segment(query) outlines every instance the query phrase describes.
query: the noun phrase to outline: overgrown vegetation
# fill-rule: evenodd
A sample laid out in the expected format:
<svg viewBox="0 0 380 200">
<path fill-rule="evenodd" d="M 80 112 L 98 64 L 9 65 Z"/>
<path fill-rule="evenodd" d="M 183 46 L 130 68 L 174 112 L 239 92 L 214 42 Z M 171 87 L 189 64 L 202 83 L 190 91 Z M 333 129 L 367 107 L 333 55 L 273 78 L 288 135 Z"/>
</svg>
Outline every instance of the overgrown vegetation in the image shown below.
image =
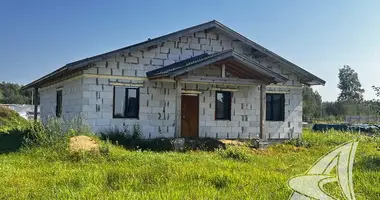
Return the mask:
<svg viewBox="0 0 380 200">
<path fill-rule="evenodd" d="M 28 121 L 23 118 L 16 112 L 6 107 L 2 106 L 0 106 L 0 132 L 2 133 L 6 133 L 11 130 L 16 129 L 20 129 L 24 128 Z"/>
<path fill-rule="evenodd" d="M 52 118 L 45 122 L 44 123 L 40 122 L 28 121 L 21 117 L 14 111 L 5 107 L 0 106 L 0 153 L 18 151 L 22 146 L 24 149 L 37 147 L 42 148 L 53 148 L 57 150 L 57 152 L 61 150 L 66 150 L 69 138 L 76 135 L 93 135 L 88 127 L 82 122 L 81 118 L 75 118 L 72 120 L 66 120 L 58 118 Z"/>
<path fill-rule="evenodd" d="M 248 161 L 250 157 L 249 155 L 249 151 L 248 147 L 242 146 L 227 146 L 227 148 L 226 149 L 222 148 L 217 149 L 217 153 L 222 157 L 224 158 L 233 159 L 239 161 Z"/>
<path fill-rule="evenodd" d="M 380 199 L 380 138 L 351 133 L 331 131 L 320 133 L 305 131 L 302 139 L 294 140 L 287 143 L 272 146 L 266 150 L 249 149 L 249 145 L 229 146 L 212 151 L 203 151 L 199 148 L 195 151 L 191 148 L 187 148 L 185 152 L 177 152 L 169 151 L 171 147 L 170 140 L 156 139 L 157 146 L 163 145 L 161 140 L 168 142 L 169 149 L 159 152 L 150 151 L 153 142 L 149 144 L 149 148 L 138 147 L 127 150 L 119 145 L 139 141 L 140 146 L 145 141 L 138 136 L 138 126 L 130 130 L 114 131 L 108 138 L 104 133 L 101 137 L 111 142 L 97 141 L 102 144 L 99 152 L 74 152 L 67 151 L 67 144 L 68 138 L 74 135 L 90 134 L 80 121 L 65 122 L 58 120 L 52 120 L 43 125 L 38 123 L 22 131 L 24 145 L 18 152 L 0 154 L 0 199 L 287 199 L 291 192 L 287 185 L 287 181 L 290 177 L 305 173 L 318 158 L 326 153 L 335 146 L 354 139 L 359 141 L 354 167 L 354 189 L 358 199 Z M 326 189 L 332 194 L 339 194 L 339 186 L 330 184 Z M 203 141 L 202 145 L 210 145 Z M 204 139 L 204 141 L 210 141 L 213 139 Z"/>
<path fill-rule="evenodd" d="M 145 139 L 141 137 L 141 130 L 140 125 L 136 124 L 131 126 L 114 127 L 107 129 L 100 133 L 100 139 L 104 141 L 108 141 L 115 145 L 119 145 L 125 148 L 130 150 L 155 151 L 172 151 L 174 148 L 175 139 L 169 138 L 165 138 Z M 225 145 L 217 139 L 209 138 L 199 138 L 194 140 L 190 139 L 185 140 L 185 142 L 183 146 L 183 150 L 199 150 L 212 151 L 219 148 L 224 148 Z"/>
</svg>

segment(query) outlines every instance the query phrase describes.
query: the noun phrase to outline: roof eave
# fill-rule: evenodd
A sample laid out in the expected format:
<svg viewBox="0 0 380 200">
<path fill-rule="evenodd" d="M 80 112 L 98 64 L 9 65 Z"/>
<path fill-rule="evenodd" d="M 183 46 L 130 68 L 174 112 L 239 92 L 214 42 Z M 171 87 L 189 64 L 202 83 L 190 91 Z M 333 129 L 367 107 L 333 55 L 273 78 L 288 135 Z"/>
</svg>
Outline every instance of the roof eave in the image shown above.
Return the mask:
<svg viewBox="0 0 380 200">
<path fill-rule="evenodd" d="M 288 81 L 288 79 L 273 71 L 263 66 L 259 63 L 247 57 L 232 50 L 228 50 L 212 54 L 204 60 L 200 60 L 196 62 L 192 63 L 186 63 L 173 69 L 171 65 L 166 67 L 171 69 L 171 71 L 165 72 L 165 67 L 159 69 L 151 71 L 146 73 L 149 79 L 158 78 L 168 76 L 172 78 L 183 74 L 190 71 L 194 70 L 200 67 L 205 66 L 217 62 L 228 59 L 234 59 L 246 66 L 252 70 L 256 71 L 270 79 L 272 83 L 283 83 Z"/>
<path fill-rule="evenodd" d="M 184 34 L 191 33 L 212 28 L 217 28 L 225 33 L 230 36 L 238 39 L 249 46 L 256 49 L 261 52 L 270 57 L 287 66 L 303 76 L 310 77 L 314 80 L 323 85 L 325 84 L 325 81 L 301 68 L 271 51 L 256 43 L 235 31 L 215 20 L 213 20 L 208 22 L 191 27 L 181 30 L 162 36 L 149 40 L 139 43 L 115 50 L 108 52 L 84 59 L 70 63 L 59 69 L 23 87 L 23 89 L 27 89 L 33 87 L 38 86 L 38 84 L 55 75 L 59 73 L 59 71 L 65 69 L 65 70 L 72 69 L 80 68 L 88 65 L 92 63 L 100 61 L 104 59 L 115 55 L 122 54 L 133 51 L 139 49 L 155 45 L 160 42 L 166 41 L 169 38 L 176 37 L 180 36 Z"/>
<path fill-rule="evenodd" d="M 324 86 L 326 82 L 322 80 L 321 81 L 319 80 L 310 80 L 312 81 L 307 81 L 303 83 L 311 86 L 321 85 Z"/>
<path fill-rule="evenodd" d="M 68 70 L 68 67 L 66 65 L 62 67 L 42 77 L 22 87 L 21 86 L 21 90 L 26 90 L 31 88 L 38 87 L 39 85 L 39 83 L 43 82 L 45 80 L 54 76 L 67 70 Z"/>
<path fill-rule="evenodd" d="M 316 85 L 324 85 L 326 82 L 320 78 L 307 71 L 282 57 L 275 53 L 258 44 L 235 31 L 217 21 L 215 21 L 216 25 L 216 27 L 225 32 L 232 37 L 238 38 L 240 40 L 249 46 L 250 46 L 272 58 L 289 67 L 295 71 L 303 75 L 309 77 L 313 77 L 311 78 L 319 83 Z"/>
<path fill-rule="evenodd" d="M 239 60 L 243 62 L 247 62 L 248 66 L 250 64 L 257 67 L 254 69 L 258 70 L 259 69 L 261 73 L 263 73 L 274 78 L 274 80 L 278 83 L 284 83 L 288 81 L 288 79 L 277 73 L 267 68 L 254 60 L 251 59 L 245 56 L 234 51 L 233 50 L 232 54 L 234 58 Z"/>
</svg>

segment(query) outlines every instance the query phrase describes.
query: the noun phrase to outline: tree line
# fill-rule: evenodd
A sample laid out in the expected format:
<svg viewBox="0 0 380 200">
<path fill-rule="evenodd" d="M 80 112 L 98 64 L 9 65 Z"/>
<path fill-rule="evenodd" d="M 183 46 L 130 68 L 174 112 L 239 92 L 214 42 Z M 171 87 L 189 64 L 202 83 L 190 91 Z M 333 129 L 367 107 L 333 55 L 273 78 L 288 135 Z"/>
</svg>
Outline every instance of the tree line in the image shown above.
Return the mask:
<svg viewBox="0 0 380 200">
<path fill-rule="evenodd" d="M 336 101 L 330 101 L 322 102 L 322 99 L 318 92 L 309 87 L 303 87 L 303 121 L 311 121 L 319 119 L 334 120 L 343 120 L 345 116 L 351 115 L 352 116 L 380 116 L 380 86 L 371 86 L 378 98 L 371 100 L 364 100 L 363 95 L 365 91 L 362 87 L 357 73 L 349 66 L 347 65 L 339 69 L 338 75 L 339 81 L 337 86 L 340 91 Z M 0 104 L 32 104 L 32 92 L 30 91 L 21 90 L 22 85 L 14 83 L 2 82 L 0 84 Z"/>
<path fill-rule="evenodd" d="M 29 91 L 21 90 L 22 85 L 17 84 L 15 83 L 1 82 L 0 85 L 0 104 L 31 104 L 32 102 L 32 95 L 31 91 Z"/>
<path fill-rule="evenodd" d="M 372 86 L 372 89 L 376 92 L 377 99 L 369 100 L 364 100 L 363 95 L 365 91 L 362 87 L 357 73 L 350 66 L 346 65 L 342 68 L 340 68 L 338 74 L 339 82 L 337 86 L 340 91 L 336 101 L 323 102 L 318 92 L 309 87 L 303 87 L 303 121 L 311 121 L 320 119 L 325 120 L 343 120 L 345 116 L 379 116 L 380 112 L 380 86 Z"/>
</svg>

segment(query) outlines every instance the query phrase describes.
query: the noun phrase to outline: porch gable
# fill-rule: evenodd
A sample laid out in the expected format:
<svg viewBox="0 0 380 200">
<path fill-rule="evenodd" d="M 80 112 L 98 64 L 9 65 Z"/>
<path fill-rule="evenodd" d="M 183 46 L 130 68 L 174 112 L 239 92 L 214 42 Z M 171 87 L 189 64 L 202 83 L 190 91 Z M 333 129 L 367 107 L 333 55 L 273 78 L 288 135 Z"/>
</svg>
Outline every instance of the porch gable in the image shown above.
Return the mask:
<svg viewBox="0 0 380 200">
<path fill-rule="evenodd" d="M 220 83 L 234 83 L 239 84 L 243 83 L 254 84 L 263 84 L 267 85 L 273 83 L 285 83 L 288 79 L 277 73 L 261 65 L 257 62 L 232 50 L 228 50 L 224 51 L 211 54 L 205 53 L 164 67 L 147 72 L 146 75 L 150 80 L 166 78 L 175 79 L 186 79 L 197 82 Z M 192 76 L 193 71 L 203 67 L 209 66 L 212 65 L 220 67 L 220 77 Z M 237 78 L 226 77 L 226 71 L 228 75 L 232 75 Z"/>
</svg>

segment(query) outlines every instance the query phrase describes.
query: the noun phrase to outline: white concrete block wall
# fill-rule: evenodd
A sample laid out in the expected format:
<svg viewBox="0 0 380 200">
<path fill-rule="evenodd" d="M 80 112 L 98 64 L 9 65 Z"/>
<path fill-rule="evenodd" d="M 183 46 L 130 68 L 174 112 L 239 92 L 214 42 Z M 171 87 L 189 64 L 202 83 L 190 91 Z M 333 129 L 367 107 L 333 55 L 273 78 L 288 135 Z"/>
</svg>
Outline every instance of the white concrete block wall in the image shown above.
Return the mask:
<svg viewBox="0 0 380 200">
<path fill-rule="evenodd" d="M 83 114 L 95 132 L 104 131 L 111 128 L 117 127 L 121 129 L 127 128 L 128 130 L 132 131 L 134 125 L 140 125 L 142 132 L 142 136 L 145 138 L 168 137 L 174 137 L 175 105 L 175 94 L 174 83 L 162 83 L 143 81 L 129 81 L 133 83 L 143 84 L 145 86 L 140 88 L 140 97 L 139 119 L 133 119 L 127 118 L 123 119 L 119 118 L 113 118 L 113 88 L 114 86 L 109 83 L 110 79 L 90 78 L 85 78 L 85 82 L 89 83 L 84 85 L 84 99 L 88 99 L 89 105 L 84 105 Z M 100 85 L 96 85 L 96 83 L 104 83 Z M 135 86 L 124 86 L 133 88 Z"/>
<path fill-rule="evenodd" d="M 271 138 L 287 138 L 291 137 L 296 138 L 302 133 L 302 88 L 294 88 L 290 89 L 287 89 L 291 92 L 285 94 L 285 120 L 276 122 L 272 121 L 266 121 L 266 129 Z"/>
<path fill-rule="evenodd" d="M 210 90 L 202 92 L 199 96 L 199 117 L 200 121 L 199 134 L 200 137 L 223 138 L 258 138 L 259 130 L 258 116 L 256 110 L 260 108 L 255 103 L 260 101 L 255 96 L 259 93 L 256 86 L 250 87 L 240 87 L 238 92 L 232 92 L 231 109 L 231 120 L 215 120 L 215 99 L 216 91 Z"/>
<path fill-rule="evenodd" d="M 39 90 L 40 100 L 40 115 L 42 120 L 46 120 L 50 117 L 55 117 L 56 105 L 56 87 L 51 86 L 49 87 L 40 88 Z"/>
<path fill-rule="evenodd" d="M 81 116 L 82 108 L 83 104 L 84 105 L 88 103 L 82 97 L 82 88 L 83 90 L 82 78 L 74 78 L 76 79 L 71 79 L 51 85 L 39 89 L 40 95 L 40 99 L 41 119 L 46 120 L 50 117 L 56 117 L 56 107 L 57 89 L 60 88 L 62 89 L 62 117 L 65 119 L 70 120 L 76 117 Z"/>
<path fill-rule="evenodd" d="M 64 113 L 79 113 L 84 116 L 95 132 L 116 126 L 121 127 L 125 125 L 131 129 L 134 124 L 140 124 L 144 138 L 165 137 L 173 137 L 175 128 L 175 90 L 174 83 L 160 83 L 145 81 L 119 79 L 91 78 L 87 77 L 81 80 L 82 89 L 70 89 L 66 92 L 65 88 L 78 87 L 77 83 L 69 83 L 63 82 L 66 98 L 64 95 Z M 168 40 L 158 44 L 156 48 L 150 49 L 144 49 L 122 55 L 116 56 L 97 63 L 94 67 L 84 70 L 83 74 L 92 74 L 120 76 L 146 77 L 146 72 L 207 52 L 212 53 L 231 49 L 255 59 L 251 54 L 252 49 L 240 42 L 215 32 L 199 32 Z M 238 138 L 248 138 L 259 137 L 259 113 L 260 109 L 259 92 L 257 85 L 251 87 L 241 87 L 238 92 L 233 92 L 232 112 L 231 121 L 215 121 L 214 117 L 215 107 L 215 91 L 206 91 L 199 95 L 200 103 L 199 137 Z M 139 119 L 112 119 L 113 89 L 112 82 L 123 82 L 144 84 L 140 89 L 140 108 Z M 285 106 L 285 122 L 267 122 L 267 130 L 274 137 L 279 134 L 282 138 L 290 128 L 294 127 L 294 135 L 301 133 L 302 101 L 301 89 L 289 89 L 290 93 L 285 95 L 286 99 L 292 102 Z M 47 116 L 55 114 L 55 86 L 50 86 L 41 90 L 41 116 Z M 300 86 L 299 77 L 293 75 L 269 60 L 257 60 L 262 64 L 290 79 L 285 85 L 294 86 Z M 220 69 L 212 65 L 192 71 L 189 75 L 208 76 L 220 76 Z M 182 88 L 193 89 L 197 87 L 193 84 L 185 84 Z M 198 88 L 206 88 L 211 86 L 203 85 L 198 85 Z"/>
</svg>

